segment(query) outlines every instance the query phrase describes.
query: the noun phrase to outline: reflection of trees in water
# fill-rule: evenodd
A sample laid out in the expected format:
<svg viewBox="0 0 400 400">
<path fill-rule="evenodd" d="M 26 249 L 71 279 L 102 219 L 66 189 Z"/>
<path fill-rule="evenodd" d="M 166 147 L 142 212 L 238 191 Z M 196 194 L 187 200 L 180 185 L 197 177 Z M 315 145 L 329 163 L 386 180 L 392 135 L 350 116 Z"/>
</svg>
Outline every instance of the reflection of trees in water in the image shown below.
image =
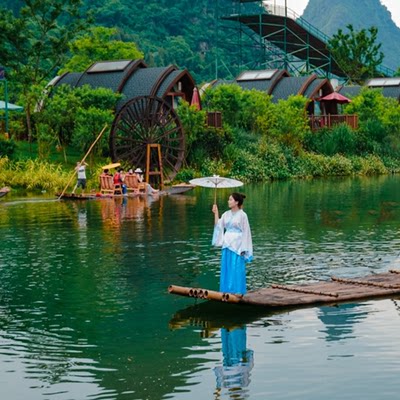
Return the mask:
<svg viewBox="0 0 400 400">
<path fill-rule="evenodd" d="M 325 339 L 327 342 L 347 339 L 352 338 L 353 329 L 353 325 L 359 322 L 367 317 L 369 311 L 365 311 L 363 304 L 352 304 L 342 304 L 336 307 L 320 307 L 318 310 L 318 317 L 324 324 L 326 328 L 321 331 L 326 334 Z"/>
</svg>

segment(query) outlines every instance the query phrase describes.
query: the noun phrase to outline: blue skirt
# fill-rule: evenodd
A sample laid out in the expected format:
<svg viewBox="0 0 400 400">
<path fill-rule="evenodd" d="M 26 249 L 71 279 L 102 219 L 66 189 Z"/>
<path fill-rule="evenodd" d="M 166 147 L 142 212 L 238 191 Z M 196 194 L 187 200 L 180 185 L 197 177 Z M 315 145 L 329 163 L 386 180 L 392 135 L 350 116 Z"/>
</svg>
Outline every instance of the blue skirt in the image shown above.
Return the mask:
<svg viewBox="0 0 400 400">
<path fill-rule="evenodd" d="M 244 295 L 246 292 L 246 273 L 245 262 L 244 258 L 238 255 L 227 248 L 222 249 L 220 280 L 220 291 L 226 293 L 239 293 Z"/>
</svg>

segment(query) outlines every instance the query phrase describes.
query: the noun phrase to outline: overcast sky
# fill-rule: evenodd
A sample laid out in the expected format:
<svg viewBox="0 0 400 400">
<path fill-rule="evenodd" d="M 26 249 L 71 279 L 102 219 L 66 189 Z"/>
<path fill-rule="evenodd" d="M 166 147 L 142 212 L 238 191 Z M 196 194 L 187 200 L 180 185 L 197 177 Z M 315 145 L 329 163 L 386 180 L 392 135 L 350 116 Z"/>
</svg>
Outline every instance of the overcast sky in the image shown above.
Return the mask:
<svg viewBox="0 0 400 400">
<path fill-rule="evenodd" d="M 391 13 L 392 14 L 392 18 L 396 24 L 400 27 L 400 0 L 381 0 L 381 3 L 386 6 Z M 287 6 L 301 16 L 309 0 L 287 0 Z M 284 5 L 286 0 L 267 0 L 272 3 L 274 2 L 278 5 Z"/>
</svg>

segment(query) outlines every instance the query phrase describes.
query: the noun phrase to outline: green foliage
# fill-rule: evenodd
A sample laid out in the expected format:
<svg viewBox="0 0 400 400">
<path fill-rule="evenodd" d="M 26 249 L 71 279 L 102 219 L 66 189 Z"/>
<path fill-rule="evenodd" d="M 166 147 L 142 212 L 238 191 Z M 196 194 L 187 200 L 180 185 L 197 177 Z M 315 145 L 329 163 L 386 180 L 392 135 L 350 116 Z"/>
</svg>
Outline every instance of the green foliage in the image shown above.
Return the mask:
<svg viewBox="0 0 400 400">
<path fill-rule="evenodd" d="M 271 100 L 271 96 L 266 93 L 254 89 L 250 90 L 244 90 L 242 94 L 240 115 L 241 121 L 240 126 L 248 131 L 259 134 L 267 135 L 274 124 L 276 120 L 276 115 L 275 108 Z"/>
<path fill-rule="evenodd" d="M 5 157 L 12 158 L 15 152 L 16 148 L 16 144 L 14 140 L 10 139 L 6 139 L 2 137 L 0 137 L 0 157 Z"/>
<path fill-rule="evenodd" d="M 12 162 L 7 159 L 0 159 L 0 181 L 1 185 L 8 185 L 14 187 L 19 187 L 31 190 L 60 190 L 65 186 L 68 180 L 68 174 L 62 170 L 61 165 L 52 164 L 46 161 L 30 160 Z"/>
<path fill-rule="evenodd" d="M 386 100 L 381 91 L 376 89 L 370 89 L 365 87 L 361 91 L 359 95 L 354 97 L 351 103 L 346 106 L 346 114 L 357 114 L 359 118 L 359 126 L 362 127 L 367 121 L 371 120 L 375 120 L 380 121 L 384 115 L 385 109 L 385 102 Z"/>
<path fill-rule="evenodd" d="M 21 95 L 27 119 L 27 127 L 29 136 L 31 136 L 31 128 L 30 119 L 31 113 L 46 83 L 54 77 L 55 73 L 65 60 L 69 44 L 76 35 L 86 29 L 87 23 L 81 16 L 82 0 L 24 0 L 24 5 L 17 16 L 5 9 L 0 8 L 0 64 L 8 66 L 8 78 Z"/>
<path fill-rule="evenodd" d="M 254 133 L 267 135 L 276 121 L 276 107 L 271 101 L 271 97 L 263 92 L 255 90 L 243 90 L 239 85 L 233 84 L 223 84 L 211 89 L 206 90 L 203 100 L 205 106 L 209 111 L 216 110 L 221 111 L 224 123 L 230 127 L 241 128 Z"/>
<path fill-rule="evenodd" d="M 359 131 L 357 137 L 357 147 L 359 154 L 372 153 L 377 153 L 392 156 L 399 156 L 399 142 L 398 138 L 400 133 L 400 107 L 398 102 L 394 99 L 384 97 L 380 90 L 364 88 L 359 95 L 355 97 L 352 101 L 346 108 L 346 113 L 355 114 L 359 115 Z"/>
<path fill-rule="evenodd" d="M 356 134 L 347 124 L 341 124 L 329 129 L 322 129 L 315 132 L 310 132 L 306 134 L 304 142 L 307 150 L 331 156 L 337 154 L 345 154 L 350 155 L 356 152 L 357 141 Z"/>
<path fill-rule="evenodd" d="M 351 159 L 353 166 L 354 173 L 361 175 L 371 175 L 384 174 L 388 172 L 388 171 L 382 160 L 378 157 L 374 155 L 368 155 L 365 157 L 355 157 Z"/>
<path fill-rule="evenodd" d="M 189 153 L 191 148 L 192 144 L 202 136 L 206 129 L 205 121 L 206 115 L 205 111 L 201 110 L 199 111 L 196 107 L 192 106 L 191 107 L 187 101 L 181 101 L 178 107 L 177 112 L 182 124 L 185 135 L 187 153 Z"/>
<path fill-rule="evenodd" d="M 202 163 L 200 167 L 200 172 L 201 176 L 208 176 L 216 174 L 222 176 L 226 176 L 230 175 L 229 170 L 222 160 L 216 159 L 205 158 Z"/>
<path fill-rule="evenodd" d="M 72 142 L 73 146 L 81 149 L 86 152 L 99 134 L 102 129 L 106 124 L 110 127 L 114 117 L 112 110 L 105 110 L 91 106 L 87 109 L 79 109 L 76 115 L 76 124 L 73 135 Z M 104 134 L 96 145 L 95 149 L 93 151 L 97 154 L 107 155 L 109 148 L 109 128 L 106 134 Z"/>
<path fill-rule="evenodd" d="M 335 60 L 342 69 L 354 82 L 363 83 L 366 79 L 377 75 L 377 67 L 381 65 L 384 55 L 380 50 L 381 44 L 376 43 L 378 31 L 376 27 L 371 27 L 367 29 L 362 29 L 356 32 L 351 24 L 347 25 L 348 33 L 344 33 L 341 28 L 329 41 L 328 44 Z"/>
<path fill-rule="evenodd" d="M 203 99 L 203 103 L 206 109 L 211 111 L 215 111 L 217 110 L 221 112 L 224 123 L 233 127 L 237 126 L 241 126 L 241 119 L 240 115 L 243 105 L 243 90 L 239 85 L 233 84 L 223 84 L 216 87 L 206 90 Z"/>
<path fill-rule="evenodd" d="M 36 115 L 38 122 L 43 125 L 38 125 L 42 129 L 46 129 L 46 135 L 52 135 L 54 139 L 64 151 L 66 147 L 72 143 L 84 153 L 90 145 L 95 139 L 105 124 L 111 124 L 113 117 L 113 109 L 116 103 L 122 96 L 113 92 L 109 89 L 101 88 L 94 89 L 86 85 L 82 87 L 74 89 L 67 85 L 61 85 L 55 89 L 51 96 L 47 98 L 42 111 Z M 104 153 L 108 148 L 108 140 L 107 135 L 103 135 L 102 140 L 96 148 L 98 154 Z M 38 138 L 40 138 L 43 132 L 38 132 Z"/>
<path fill-rule="evenodd" d="M 295 96 L 291 95 L 287 100 L 279 100 L 275 108 L 276 119 L 270 133 L 280 142 L 297 149 L 298 151 L 302 147 L 303 141 L 306 134 L 310 130 L 306 113 L 306 107 L 308 100 L 304 97 L 299 95 Z"/>
<path fill-rule="evenodd" d="M 36 115 L 36 118 L 39 123 L 38 127 L 41 129 L 46 129 L 46 136 L 52 131 L 55 135 L 54 141 L 55 139 L 60 147 L 64 148 L 71 143 L 73 131 L 75 124 L 75 117 L 81 104 L 75 90 L 71 87 L 67 85 L 62 85 L 52 92 L 51 97 L 47 98 L 44 104 L 42 111 Z M 40 130 L 37 134 L 38 136 L 42 135 L 42 131 Z"/>
<path fill-rule="evenodd" d="M 51 152 L 53 147 L 56 140 L 56 136 L 53 130 L 49 125 L 42 123 L 38 123 L 36 126 L 37 135 L 38 151 L 38 155 L 39 159 L 46 160 L 49 158 Z"/>
<path fill-rule="evenodd" d="M 200 176 L 196 170 L 191 168 L 183 168 L 182 167 L 175 177 L 174 181 L 177 182 L 188 182 L 192 179 L 194 179 L 197 175 Z"/>
<path fill-rule="evenodd" d="M 85 71 L 94 61 L 116 60 L 127 59 L 140 59 L 144 58 L 144 54 L 138 49 L 135 43 L 131 42 L 126 42 L 117 39 L 119 31 L 115 28 L 92 27 L 88 33 L 70 43 L 69 46 L 71 57 L 59 73 L 68 71 L 79 72 Z"/>
<path fill-rule="evenodd" d="M 210 127 L 205 129 L 201 137 L 200 137 L 192 143 L 192 149 L 191 153 L 187 157 L 187 161 L 198 167 L 201 167 L 204 158 L 219 159 L 222 157 L 224 150 L 228 144 L 232 142 L 232 138 L 229 136 L 229 132 L 222 129 L 218 129 Z"/>
</svg>

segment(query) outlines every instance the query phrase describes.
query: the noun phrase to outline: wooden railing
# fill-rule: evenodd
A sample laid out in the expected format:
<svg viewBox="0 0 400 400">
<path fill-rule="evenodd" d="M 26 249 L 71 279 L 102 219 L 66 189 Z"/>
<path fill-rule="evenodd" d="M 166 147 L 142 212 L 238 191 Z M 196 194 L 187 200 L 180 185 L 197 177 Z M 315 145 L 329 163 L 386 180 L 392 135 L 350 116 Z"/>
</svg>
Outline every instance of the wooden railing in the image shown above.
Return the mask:
<svg viewBox="0 0 400 400">
<path fill-rule="evenodd" d="M 358 128 L 358 115 L 333 115 L 329 114 L 327 115 L 309 115 L 309 120 L 310 126 L 313 131 L 323 128 L 331 128 L 336 125 L 344 123 L 351 127 L 353 130 Z"/>
</svg>

